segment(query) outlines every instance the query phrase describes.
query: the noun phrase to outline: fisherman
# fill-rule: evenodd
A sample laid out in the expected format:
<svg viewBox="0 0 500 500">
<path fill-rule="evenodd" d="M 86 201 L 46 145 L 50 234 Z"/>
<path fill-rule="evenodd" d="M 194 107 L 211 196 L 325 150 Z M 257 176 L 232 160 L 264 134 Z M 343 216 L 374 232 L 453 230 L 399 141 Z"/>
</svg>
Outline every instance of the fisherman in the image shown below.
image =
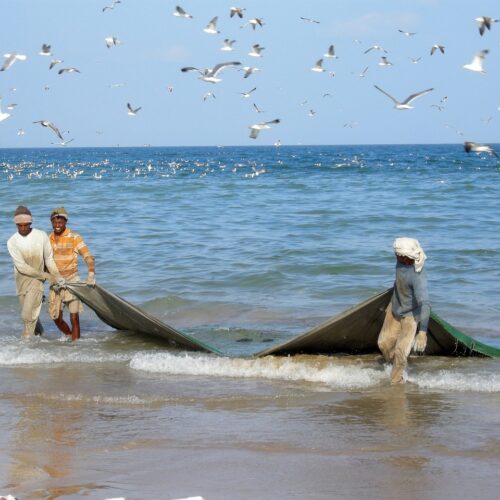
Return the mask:
<svg viewBox="0 0 500 500">
<path fill-rule="evenodd" d="M 427 341 L 427 331 L 430 313 L 430 306 L 427 287 L 427 278 L 423 268 L 426 256 L 418 241 L 412 238 L 396 238 L 393 244 L 396 259 L 396 275 L 392 299 L 387 309 L 383 325 L 378 338 L 378 345 L 386 361 L 392 364 L 391 379 L 391 384 L 400 384 L 404 382 L 403 374 L 407 364 L 407 358 L 413 346 L 414 352 L 424 352 Z"/>
<path fill-rule="evenodd" d="M 94 259 L 83 239 L 80 235 L 67 228 L 68 214 L 64 206 L 52 210 L 50 218 L 53 230 L 49 238 L 54 254 L 54 259 L 60 273 L 68 283 L 80 282 L 78 271 L 78 254 L 84 259 L 88 269 L 87 279 L 86 283 L 91 286 L 95 286 L 95 266 Z M 63 287 L 51 287 L 49 294 L 49 314 L 60 331 L 66 335 L 70 335 L 73 341 L 80 339 L 80 329 L 79 314 L 83 309 L 80 301 L 67 289 Z M 63 311 L 65 305 L 69 309 L 71 327 L 63 320 Z"/>
<path fill-rule="evenodd" d="M 14 214 L 14 221 L 17 227 L 17 232 L 7 241 L 7 248 L 13 260 L 16 288 L 16 293 L 19 298 L 21 309 L 21 317 L 24 323 L 23 338 L 30 338 L 35 334 L 40 335 L 43 331 L 39 318 L 43 297 L 44 289 L 43 285 L 46 279 L 52 284 L 64 285 L 64 280 L 60 274 L 53 258 L 53 252 L 47 234 L 43 231 L 32 228 L 32 214 L 26 206 L 18 206 Z"/>
</svg>

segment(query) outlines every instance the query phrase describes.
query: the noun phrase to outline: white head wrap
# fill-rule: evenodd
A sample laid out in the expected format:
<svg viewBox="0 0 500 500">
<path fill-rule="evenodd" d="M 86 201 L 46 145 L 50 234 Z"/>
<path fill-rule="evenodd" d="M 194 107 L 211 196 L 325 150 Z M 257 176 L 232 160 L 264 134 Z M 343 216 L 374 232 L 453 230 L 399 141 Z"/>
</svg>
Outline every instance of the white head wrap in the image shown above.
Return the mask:
<svg viewBox="0 0 500 500">
<path fill-rule="evenodd" d="M 32 216 L 28 214 L 16 214 L 14 218 L 14 223 L 17 224 L 21 224 L 32 223 Z"/>
<path fill-rule="evenodd" d="M 402 256 L 407 257 L 414 260 L 414 266 L 416 272 L 420 272 L 423 268 L 425 261 L 427 257 L 422 248 L 418 240 L 411 238 L 403 237 L 401 238 L 396 238 L 393 244 L 394 252 L 398 255 Z"/>
</svg>

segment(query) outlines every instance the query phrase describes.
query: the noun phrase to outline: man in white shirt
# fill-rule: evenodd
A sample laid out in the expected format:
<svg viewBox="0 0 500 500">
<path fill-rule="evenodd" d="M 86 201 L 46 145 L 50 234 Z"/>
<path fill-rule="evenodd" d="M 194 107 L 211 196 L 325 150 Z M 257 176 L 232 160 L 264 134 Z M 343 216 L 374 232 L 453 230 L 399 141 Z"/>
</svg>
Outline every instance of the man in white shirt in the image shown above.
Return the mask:
<svg viewBox="0 0 500 500">
<path fill-rule="evenodd" d="M 18 295 L 21 307 L 21 315 L 24 325 L 23 338 L 30 338 L 36 333 L 41 334 L 43 330 L 39 321 L 44 289 L 43 285 L 46 279 L 52 284 L 63 284 L 64 281 L 59 272 L 53 258 L 53 252 L 47 234 L 43 231 L 32 228 L 32 215 L 28 208 L 19 205 L 14 214 L 14 221 L 17 227 L 17 232 L 8 240 L 7 245 L 9 253 L 13 259 L 16 288 L 16 294 Z"/>
</svg>

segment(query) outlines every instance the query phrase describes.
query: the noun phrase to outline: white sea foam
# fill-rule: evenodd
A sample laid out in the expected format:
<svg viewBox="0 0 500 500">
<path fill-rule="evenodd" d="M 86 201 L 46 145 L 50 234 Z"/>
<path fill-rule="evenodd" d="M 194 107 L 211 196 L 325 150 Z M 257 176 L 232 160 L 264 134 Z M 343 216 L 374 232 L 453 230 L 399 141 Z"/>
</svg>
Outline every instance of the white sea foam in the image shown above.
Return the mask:
<svg viewBox="0 0 500 500">
<path fill-rule="evenodd" d="M 377 385 L 387 377 L 384 371 L 355 365 L 344 365 L 333 359 L 323 362 L 319 366 L 311 361 L 307 362 L 298 358 L 267 357 L 259 359 L 227 358 L 217 358 L 204 355 L 187 354 L 177 355 L 166 353 L 157 353 L 151 354 L 141 353 L 134 356 L 130 363 L 130 368 L 155 373 L 168 373 L 166 374 L 218 377 L 257 378 L 292 381 L 300 381 L 324 384 L 328 386 L 347 389 L 364 388 Z"/>
<path fill-rule="evenodd" d="M 444 370 L 436 372 L 430 372 L 422 374 L 409 376 L 408 381 L 416 384 L 421 388 L 447 391 L 472 392 L 500 392 L 500 374 L 491 372 L 475 373 L 468 373 Z"/>
<path fill-rule="evenodd" d="M 116 362 L 125 362 L 130 360 L 131 354 L 114 353 L 104 352 L 100 349 L 85 349 L 80 346 L 51 344 L 50 347 L 38 343 L 32 345 L 28 343 L 20 343 L 19 341 L 14 345 L 2 345 L 0 352 L 0 366 L 30 365 L 41 364 L 64 363 L 93 363 Z"/>
</svg>

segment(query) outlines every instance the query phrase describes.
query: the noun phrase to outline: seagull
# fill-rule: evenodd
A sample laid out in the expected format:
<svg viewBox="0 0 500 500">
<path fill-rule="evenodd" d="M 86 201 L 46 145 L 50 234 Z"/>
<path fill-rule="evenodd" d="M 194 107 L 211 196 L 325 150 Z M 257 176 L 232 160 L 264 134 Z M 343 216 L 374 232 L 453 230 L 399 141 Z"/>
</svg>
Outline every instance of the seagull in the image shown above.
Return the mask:
<svg viewBox="0 0 500 500">
<path fill-rule="evenodd" d="M 235 61 L 230 62 L 220 63 L 211 68 L 204 69 L 200 69 L 193 67 L 185 67 L 181 68 L 181 72 L 195 71 L 199 72 L 201 76 L 199 78 L 204 81 L 211 83 L 217 83 L 221 81 L 221 79 L 216 77 L 224 68 L 229 67 L 241 65 L 241 62 Z"/>
<path fill-rule="evenodd" d="M 127 114 L 130 116 L 135 116 L 141 108 L 142 107 L 140 107 L 133 109 L 130 103 L 127 103 L 127 107 L 128 111 Z"/>
<path fill-rule="evenodd" d="M 409 96 L 403 101 L 399 101 L 376 85 L 374 85 L 375 88 L 384 94 L 392 100 L 395 104 L 394 108 L 401 110 L 412 109 L 412 105 L 411 107 L 410 104 L 416 98 L 426 94 L 435 89 L 432 88 L 423 91 L 413 94 Z"/>
<path fill-rule="evenodd" d="M 69 68 L 63 68 L 58 71 L 59 76 L 60 75 L 64 73 L 71 73 L 75 72 L 80 73 L 80 72 L 77 68 L 71 67 L 67 67 Z"/>
<path fill-rule="evenodd" d="M 445 47 L 441 45 L 437 44 L 433 44 L 431 48 L 430 55 L 432 56 L 436 50 L 439 50 L 443 55 L 445 51 Z"/>
<path fill-rule="evenodd" d="M 368 67 L 367 65 L 359 75 L 359 77 L 363 78 L 364 77 L 366 76 L 366 73 L 368 69 Z"/>
<path fill-rule="evenodd" d="M 106 85 L 110 88 L 116 88 L 125 86 L 125 83 L 119 82 L 121 83 L 116 83 Z"/>
<path fill-rule="evenodd" d="M 255 91 L 258 88 L 256 87 L 255 87 L 250 90 L 246 92 L 241 92 L 240 95 L 244 98 L 249 98 L 251 93 Z"/>
<path fill-rule="evenodd" d="M 61 141 L 65 141 L 60 131 L 55 124 L 49 121 L 45 120 L 39 120 L 32 123 L 39 123 L 44 127 L 50 128 L 57 136 L 57 137 L 61 139 Z"/>
<path fill-rule="evenodd" d="M 300 19 L 311 23 L 320 24 L 320 21 L 315 20 L 313 19 L 302 17 L 300 17 Z"/>
<path fill-rule="evenodd" d="M 482 74 L 486 73 L 482 66 L 486 55 L 489 53 L 489 49 L 484 49 L 474 56 L 474 57 L 471 63 L 464 65 L 463 64 L 463 68 L 474 72 L 478 72 Z"/>
<path fill-rule="evenodd" d="M 442 111 L 446 108 L 444 106 L 440 105 L 432 104 L 431 107 L 435 107 L 438 111 Z"/>
<path fill-rule="evenodd" d="M 325 72 L 326 70 L 322 67 L 323 59 L 321 59 L 323 58 L 319 59 L 311 69 L 311 71 L 318 72 Z"/>
<path fill-rule="evenodd" d="M 421 60 L 421 57 L 413 58 L 414 57 L 409 57 L 409 58 L 411 62 L 411 63 L 416 64 Z"/>
<path fill-rule="evenodd" d="M 242 68 L 245 71 L 244 78 L 248 78 L 249 76 L 255 72 L 261 71 L 259 68 L 246 66 Z"/>
<path fill-rule="evenodd" d="M 399 32 L 408 37 L 416 35 L 416 32 L 407 32 L 403 30 L 399 29 L 398 30 Z"/>
<path fill-rule="evenodd" d="M 17 135 L 20 136 L 25 135 L 25 133 L 24 129 L 20 128 L 17 132 Z"/>
<path fill-rule="evenodd" d="M 219 34 L 220 32 L 221 31 L 217 30 L 216 23 L 217 25 L 218 16 L 215 16 L 215 17 L 211 19 L 207 26 L 202 30 L 205 32 L 209 34 Z"/>
<path fill-rule="evenodd" d="M 219 50 L 226 51 L 230 51 L 234 50 L 233 48 L 233 44 L 237 41 L 235 40 L 231 40 L 227 38 L 226 38 L 223 43 L 223 47 Z"/>
<path fill-rule="evenodd" d="M 364 51 L 364 55 L 365 54 L 373 50 L 380 50 L 384 52 L 385 53 L 387 53 L 387 51 L 382 47 L 378 45 L 374 45 L 368 48 L 368 49 Z"/>
<path fill-rule="evenodd" d="M 316 113 L 317 112 L 311 109 L 308 114 L 310 117 L 313 117 Z"/>
<path fill-rule="evenodd" d="M 250 52 L 247 54 L 253 57 L 262 57 L 260 52 L 266 48 L 260 46 L 259 44 L 256 44 L 252 46 L 251 52 Z"/>
<path fill-rule="evenodd" d="M 9 110 L 11 110 L 16 109 L 14 108 L 18 105 L 16 103 L 12 103 L 8 105 L 7 105 L 6 109 Z"/>
<path fill-rule="evenodd" d="M 259 109 L 257 105 L 254 103 L 253 102 L 253 106 L 257 113 L 263 113 L 264 111 Z"/>
<path fill-rule="evenodd" d="M 237 7 L 231 7 L 230 10 L 230 16 L 231 18 L 235 16 L 236 14 L 239 18 L 243 18 L 243 13 L 246 9 L 245 8 Z"/>
<path fill-rule="evenodd" d="M 208 92 L 206 93 L 205 93 L 203 97 L 203 101 L 205 101 L 210 97 L 214 98 L 215 99 L 216 97 L 214 93 L 212 92 Z"/>
<path fill-rule="evenodd" d="M 255 19 L 251 19 L 244 25 L 240 27 L 242 28 L 247 25 L 251 25 L 254 31 L 256 29 L 257 25 L 263 27 L 264 23 L 262 18 L 253 18 Z"/>
<path fill-rule="evenodd" d="M 249 126 L 250 131 L 250 135 L 249 137 L 253 139 L 256 139 L 260 131 L 266 129 L 271 129 L 270 125 L 280 123 L 281 119 L 276 119 L 271 121 L 265 122 L 263 122 Z"/>
<path fill-rule="evenodd" d="M 41 50 L 38 54 L 44 56 L 48 56 L 52 55 L 51 50 L 51 46 L 47 44 L 44 43 L 42 46 Z"/>
<path fill-rule="evenodd" d="M 193 16 L 189 14 L 181 7 L 177 5 L 173 14 L 174 16 L 179 17 L 189 18 L 193 18 Z"/>
<path fill-rule="evenodd" d="M 63 147 L 67 145 L 69 143 L 75 140 L 72 138 L 68 140 L 64 140 L 60 142 L 54 143 L 55 142 L 51 142 L 51 144 L 56 145 L 62 146 Z"/>
<path fill-rule="evenodd" d="M 481 16 L 475 19 L 476 22 L 477 20 L 479 27 L 478 25 L 479 32 L 481 36 L 483 35 L 486 29 L 489 30 L 491 29 L 491 23 L 494 22 L 499 22 L 499 20 L 486 16 Z"/>
<path fill-rule="evenodd" d="M 332 97 L 332 94 L 327 92 L 326 94 L 325 92 L 322 96 L 322 98 L 328 97 Z"/>
<path fill-rule="evenodd" d="M 109 9 L 110 10 L 114 9 L 115 5 L 122 2 L 120 1 L 122 0 L 112 0 L 112 4 L 109 6 L 105 6 L 102 10 L 102 12 L 104 12 Z"/>
<path fill-rule="evenodd" d="M 172 93 L 174 89 L 174 87 L 170 85 L 166 87 L 168 88 L 167 89 L 169 93 Z"/>
<path fill-rule="evenodd" d="M 113 36 L 109 36 L 105 38 L 104 38 L 107 48 L 112 48 L 110 47 L 114 46 L 118 45 L 122 43 L 117 37 Z"/>
<path fill-rule="evenodd" d="M 481 153 L 485 152 L 486 153 L 492 154 L 498 158 L 498 154 L 496 152 L 491 146 L 485 144 L 481 144 L 468 141 L 464 142 L 464 148 L 465 152 L 470 153 L 470 152 Z"/>
<path fill-rule="evenodd" d="M 57 64 L 64 62 L 63 60 L 57 59 L 53 59 L 50 64 L 49 66 L 49 70 L 51 69 Z"/>
<path fill-rule="evenodd" d="M 16 60 L 20 60 L 22 61 L 26 60 L 27 56 L 25 55 L 14 52 L 11 53 L 5 54 L 4 55 L 5 60 L 0 70 L 0 71 L 4 71 L 8 69 L 13 65 Z"/>
<path fill-rule="evenodd" d="M 11 115 L 11 114 L 6 112 L 2 112 L 1 107 L 0 105 L 0 122 L 1 122 L 10 117 Z M 0 100 L 0 104 L 1 104 L 1 98 Z"/>
<path fill-rule="evenodd" d="M 386 58 L 388 57 L 383 56 L 380 58 L 380 62 L 379 60 L 378 65 L 383 66 L 392 66 L 393 64 Z"/>
<path fill-rule="evenodd" d="M 339 57 L 335 55 L 334 45 L 330 45 L 328 49 L 327 53 L 324 54 L 324 57 L 327 58 L 333 58 L 335 59 Z"/>
</svg>

